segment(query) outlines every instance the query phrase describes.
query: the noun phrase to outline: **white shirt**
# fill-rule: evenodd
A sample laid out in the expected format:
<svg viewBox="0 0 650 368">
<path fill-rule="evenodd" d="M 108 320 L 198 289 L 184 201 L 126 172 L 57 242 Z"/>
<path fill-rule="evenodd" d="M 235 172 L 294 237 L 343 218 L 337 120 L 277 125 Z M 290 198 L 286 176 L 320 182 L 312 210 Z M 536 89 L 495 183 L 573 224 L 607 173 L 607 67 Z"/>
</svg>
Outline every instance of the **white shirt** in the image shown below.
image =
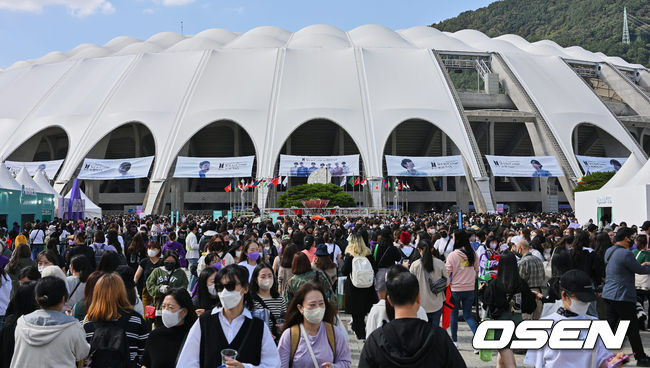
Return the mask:
<svg viewBox="0 0 650 368">
<path fill-rule="evenodd" d="M 454 244 L 454 239 L 449 236 L 446 238 L 441 238 L 436 241 L 433 248 L 437 249 L 442 256 L 444 252 L 445 259 L 453 250 Z M 445 247 L 447 248 L 445 252 Z M 447 245 L 448 240 L 449 244 Z"/>
<path fill-rule="evenodd" d="M 189 331 L 184 345 L 178 360 L 177 368 L 200 368 L 200 358 L 201 328 L 198 318 Z M 260 367 L 269 368 L 273 367 L 276 368 L 280 367 L 280 357 L 278 351 L 267 324 L 264 324 L 264 330 L 262 339 L 261 356 L 260 365 L 256 366 L 246 363 L 242 364 L 247 368 Z M 223 315 L 222 308 L 214 308 L 212 314 L 219 313 L 219 318 L 224 335 L 229 343 L 233 341 L 243 324 L 246 318 L 253 318 L 249 310 L 244 308 L 243 313 L 237 317 L 230 323 Z"/>
<path fill-rule="evenodd" d="M 373 305 L 368 315 L 366 325 L 366 338 L 368 338 L 372 332 L 383 325 L 384 321 L 387 322 L 389 321 L 386 311 L 386 303 L 385 299 L 380 299 L 377 303 Z M 428 322 L 428 317 L 425 310 L 420 306 L 417 313 L 417 317 L 422 320 Z"/>
<path fill-rule="evenodd" d="M 327 246 L 327 250 L 329 254 L 333 254 L 333 260 L 336 265 L 339 266 L 338 261 L 338 255 L 342 254 L 340 247 L 337 245 L 333 243 L 325 243 Z"/>
<path fill-rule="evenodd" d="M 536 350 L 528 350 L 524 360 L 524 364 L 535 366 L 537 368 L 552 368 L 557 367 L 568 368 L 572 367 L 581 368 L 598 368 L 602 362 L 614 354 L 605 348 L 600 337 L 594 347 L 594 351 L 590 350 L 552 350 L 548 347 L 548 343 L 540 349 Z M 565 317 L 554 313 L 544 318 L 557 322 L 561 320 L 568 319 L 584 320 L 589 319 L 597 319 L 591 316 L 583 315 L 575 317 Z M 587 329 L 581 329 L 579 339 L 584 340 L 587 334 Z"/>
<path fill-rule="evenodd" d="M 45 233 L 43 230 L 39 229 L 35 229 L 30 232 L 30 236 L 29 237 L 32 244 L 44 244 L 44 241 Z"/>
<path fill-rule="evenodd" d="M 243 266 L 247 268 L 249 273 L 248 275 L 249 279 L 249 284 L 252 277 L 252 274 L 255 269 L 257 265 L 250 265 L 247 260 L 239 263 L 238 264 L 238 265 Z"/>
<path fill-rule="evenodd" d="M 196 235 L 195 233 L 191 231 L 187 234 L 186 241 L 186 248 L 187 250 L 186 259 L 198 259 L 200 256 L 199 250 L 199 246 Z"/>
</svg>

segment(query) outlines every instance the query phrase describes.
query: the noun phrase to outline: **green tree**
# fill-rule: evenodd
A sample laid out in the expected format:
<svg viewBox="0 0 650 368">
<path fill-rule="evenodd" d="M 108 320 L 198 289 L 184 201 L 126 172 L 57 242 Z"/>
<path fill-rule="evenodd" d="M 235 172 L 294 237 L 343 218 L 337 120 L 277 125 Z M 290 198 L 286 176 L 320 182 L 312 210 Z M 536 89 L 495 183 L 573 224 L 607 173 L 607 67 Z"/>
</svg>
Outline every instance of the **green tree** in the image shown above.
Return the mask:
<svg viewBox="0 0 650 368">
<path fill-rule="evenodd" d="M 278 198 L 278 206 L 283 208 L 296 207 L 303 208 L 302 200 L 307 200 L 314 199 L 329 200 L 328 207 L 333 207 L 337 206 L 342 207 L 355 207 L 356 205 L 354 198 L 350 195 L 343 191 L 343 189 L 337 185 L 333 184 L 305 184 L 292 187 L 284 194 Z"/>
<path fill-rule="evenodd" d="M 595 190 L 599 189 L 605 184 L 614 176 L 616 172 L 612 171 L 613 172 L 597 172 L 583 177 L 576 187 L 573 192 L 579 192 L 586 191 Z"/>
</svg>

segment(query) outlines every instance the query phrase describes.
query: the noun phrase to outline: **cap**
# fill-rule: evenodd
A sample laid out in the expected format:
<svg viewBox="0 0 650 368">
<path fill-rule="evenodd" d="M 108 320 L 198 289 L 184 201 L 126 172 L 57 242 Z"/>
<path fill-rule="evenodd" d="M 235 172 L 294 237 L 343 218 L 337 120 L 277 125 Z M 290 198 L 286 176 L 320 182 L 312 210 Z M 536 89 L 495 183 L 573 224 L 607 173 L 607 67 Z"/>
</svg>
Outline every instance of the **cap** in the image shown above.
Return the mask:
<svg viewBox="0 0 650 368">
<path fill-rule="evenodd" d="M 580 300 L 584 302 L 590 302 L 596 300 L 595 290 L 591 278 L 583 271 L 575 269 L 565 272 L 560 279 L 560 287 L 570 293 L 576 296 Z"/>
<path fill-rule="evenodd" d="M 641 230 L 645 231 L 649 229 L 650 229 L 650 222 L 649 220 L 645 220 L 647 221 L 644 221 L 640 228 Z"/>
<path fill-rule="evenodd" d="M 327 246 L 326 244 L 319 244 L 315 253 L 313 253 L 317 256 L 327 256 L 329 255 L 328 251 Z"/>
</svg>

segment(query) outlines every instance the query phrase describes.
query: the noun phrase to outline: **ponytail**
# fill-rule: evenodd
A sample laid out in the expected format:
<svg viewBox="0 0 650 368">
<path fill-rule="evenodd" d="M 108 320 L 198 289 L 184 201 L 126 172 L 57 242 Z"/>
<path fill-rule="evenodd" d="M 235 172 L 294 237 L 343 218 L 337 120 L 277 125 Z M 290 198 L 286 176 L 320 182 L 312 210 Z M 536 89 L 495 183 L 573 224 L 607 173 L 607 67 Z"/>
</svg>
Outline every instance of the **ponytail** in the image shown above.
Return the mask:
<svg viewBox="0 0 650 368">
<path fill-rule="evenodd" d="M 423 267 L 427 272 L 432 272 L 434 268 L 433 265 L 433 258 L 429 244 L 426 240 L 420 240 L 417 245 L 417 249 L 422 250 L 421 260 Z"/>
</svg>

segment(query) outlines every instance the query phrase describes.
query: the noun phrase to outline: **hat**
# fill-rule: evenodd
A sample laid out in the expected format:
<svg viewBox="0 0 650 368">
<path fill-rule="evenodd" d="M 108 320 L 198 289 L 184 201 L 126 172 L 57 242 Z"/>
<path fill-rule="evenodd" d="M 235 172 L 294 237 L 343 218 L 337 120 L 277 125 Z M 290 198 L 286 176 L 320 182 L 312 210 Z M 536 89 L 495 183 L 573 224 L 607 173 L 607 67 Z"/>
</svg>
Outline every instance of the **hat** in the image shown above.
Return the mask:
<svg viewBox="0 0 650 368">
<path fill-rule="evenodd" d="M 645 231 L 649 229 L 650 227 L 650 222 L 649 220 L 645 220 L 647 221 L 644 221 L 640 228 L 641 230 Z"/>
<path fill-rule="evenodd" d="M 124 283 L 126 289 L 132 288 L 135 287 L 134 277 L 135 273 L 132 268 L 126 265 L 121 265 L 117 267 L 116 271 L 121 277 Z"/>
<path fill-rule="evenodd" d="M 406 244 L 410 243 L 411 238 L 411 234 L 407 232 L 403 231 L 400 235 L 400 241 L 402 244 Z"/>
<path fill-rule="evenodd" d="M 315 253 L 313 253 L 317 256 L 328 256 L 329 254 L 326 244 L 319 244 Z"/>
<path fill-rule="evenodd" d="M 575 269 L 565 272 L 560 279 L 560 288 L 576 296 L 580 300 L 584 302 L 590 302 L 596 300 L 595 290 L 591 278 L 583 271 Z"/>
</svg>

